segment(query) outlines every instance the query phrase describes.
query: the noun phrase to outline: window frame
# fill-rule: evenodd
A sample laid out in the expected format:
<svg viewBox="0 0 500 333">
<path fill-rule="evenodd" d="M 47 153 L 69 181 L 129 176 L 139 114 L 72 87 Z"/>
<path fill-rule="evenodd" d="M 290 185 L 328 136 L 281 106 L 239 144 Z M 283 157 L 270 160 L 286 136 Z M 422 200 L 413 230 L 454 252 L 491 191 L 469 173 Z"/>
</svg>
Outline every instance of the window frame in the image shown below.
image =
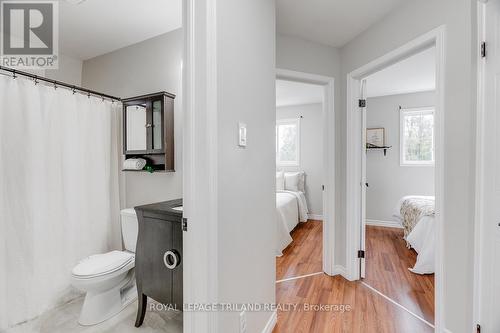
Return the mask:
<svg viewBox="0 0 500 333">
<path fill-rule="evenodd" d="M 300 145 L 301 139 L 300 122 L 300 118 L 289 118 L 287 119 L 277 119 L 275 129 L 275 147 L 276 161 L 276 165 L 280 167 L 296 167 L 300 166 Z M 296 125 L 297 130 L 296 143 L 297 150 L 296 151 L 296 161 L 281 161 L 279 158 L 279 151 L 278 134 L 279 132 L 278 128 L 282 125 Z"/>
<path fill-rule="evenodd" d="M 434 129 L 435 121 L 435 106 L 428 106 L 430 107 L 406 108 L 401 108 L 400 113 L 400 166 L 414 166 L 433 167 L 435 164 L 435 127 Z M 433 117 L 432 145 L 432 160 L 428 161 L 405 161 L 405 132 L 404 128 L 406 116 L 417 115 L 415 114 L 419 114 L 426 115 L 431 114 Z"/>
</svg>

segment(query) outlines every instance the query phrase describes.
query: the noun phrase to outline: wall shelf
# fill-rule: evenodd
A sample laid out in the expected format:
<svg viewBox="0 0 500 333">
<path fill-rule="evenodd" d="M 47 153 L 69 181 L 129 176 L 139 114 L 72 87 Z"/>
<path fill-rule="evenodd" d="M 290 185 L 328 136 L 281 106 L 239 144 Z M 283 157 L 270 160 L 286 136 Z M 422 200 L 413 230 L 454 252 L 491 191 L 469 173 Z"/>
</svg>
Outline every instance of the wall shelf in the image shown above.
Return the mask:
<svg viewBox="0 0 500 333">
<path fill-rule="evenodd" d="M 374 146 L 367 146 L 366 149 L 366 151 L 383 151 L 384 155 L 385 157 L 386 155 L 388 150 L 392 148 L 392 146 L 384 146 L 380 147 Z"/>
</svg>

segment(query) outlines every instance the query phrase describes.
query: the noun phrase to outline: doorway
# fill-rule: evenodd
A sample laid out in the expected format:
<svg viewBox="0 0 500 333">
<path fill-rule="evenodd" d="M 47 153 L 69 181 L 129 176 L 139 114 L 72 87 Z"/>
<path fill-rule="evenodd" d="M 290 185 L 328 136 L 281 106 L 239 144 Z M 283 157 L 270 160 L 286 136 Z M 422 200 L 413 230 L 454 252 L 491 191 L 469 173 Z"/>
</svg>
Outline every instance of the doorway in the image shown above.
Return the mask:
<svg viewBox="0 0 500 333">
<path fill-rule="evenodd" d="M 366 209 L 366 184 L 370 182 L 366 177 L 366 84 L 366 78 L 379 71 L 432 47 L 435 47 L 435 83 L 434 128 L 434 174 L 435 202 L 434 222 L 435 248 L 434 252 L 435 270 L 435 331 L 441 331 L 443 327 L 443 315 L 441 306 L 443 277 L 442 256 L 442 222 L 444 214 L 443 209 L 443 130 L 444 126 L 443 117 L 443 92 L 444 60 L 443 56 L 444 44 L 444 28 L 440 27 L 375 60 L 348 74 L 347 95 L 347 193 L 347 202 L 346 221 L 349 221 L 347 225 L 347 261 L 346 268 L 349 279 L 358 280 L 366 276 L 366 235 L 365 231 Z"/>
<path fill-rule="evenodd" d="M 277 69 L 276 74 L 276 79 L 281 80 L 316 85 L 321 86 L 323 90 L 322 119 L 323 146 L 322 153 L 323 157 L 322 162 L 322 204 L 323 208 L 322 217 L 322 231 L 323 229 L 322 240 L 323 245 L 322 254 L 322 271 L 329 275 L 335 275 L 334 262 L 334 216 L 333 214 L 335 206 L 335 142 L 334 131 L 335 127 L 334 106 L 334 79 L 330 77 L 282 69 Z"/>
<path fill-rule="evenodd" d="M 365 148 L 362 156 L 363 170 L 366 181 L 362 193 L 362 218 L 365 240 L 364 267 L 360 268 L 363 284 L 375 289 L 401 306 L 433 329 L 434 319 L 434 258 L 435 236 L 434 149 L 435 77 L 435 47 L 430 47 L 366 77 L 362 82 L 366 95 L 366 106 L 362 111 Z"/>
</svg>

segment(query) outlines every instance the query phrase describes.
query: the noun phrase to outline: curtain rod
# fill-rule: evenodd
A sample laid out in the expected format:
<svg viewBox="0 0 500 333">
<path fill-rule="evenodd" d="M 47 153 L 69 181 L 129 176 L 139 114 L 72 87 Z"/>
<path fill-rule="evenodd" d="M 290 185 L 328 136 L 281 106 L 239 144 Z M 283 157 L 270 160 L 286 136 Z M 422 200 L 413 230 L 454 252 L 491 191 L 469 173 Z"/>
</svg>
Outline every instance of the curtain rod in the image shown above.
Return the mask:
<svg viewBox="0 0 500 333">
<path fill-rule="evenodd" d="M 72 90 L 74 92 L 78 91 L 79 92 L 89 96 L 96 96 L 109 99 L 113 101 L 121 101 L 121 98 L 113 96 L 98 92 L 88 89 L 74 85 L 69 84 L 64 82 L 47 78 L 26 72 L 17 70 L 7 67 L 0 65 L 0 70 L 12 73 L 14 80 L 18 75 L 30 78 L 34 80 L 36 85 L 39 81 L 47 82 L 52 84 L 56 87 L 65 87 Z"/>
</svg>

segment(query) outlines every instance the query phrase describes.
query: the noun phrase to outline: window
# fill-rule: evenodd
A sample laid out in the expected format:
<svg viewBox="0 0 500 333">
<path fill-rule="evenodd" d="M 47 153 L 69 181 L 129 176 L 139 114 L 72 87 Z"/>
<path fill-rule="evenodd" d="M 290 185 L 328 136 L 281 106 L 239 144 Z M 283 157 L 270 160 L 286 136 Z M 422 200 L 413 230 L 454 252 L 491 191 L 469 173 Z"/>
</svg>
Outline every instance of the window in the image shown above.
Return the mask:
<svg viewBox="0 0 500 333">
<path fill-rule="evenodd" d="M 402 109 L 400 117 L 400 133 L 401 137 L 400 139 L 401 151 L 400 153 L 401 165 L 434 165 L 434 108 L 419 108 L 417 109 Z"/>
<path fill-rule="evenodd" d="M 276 131 L 276 162 L 278 166 L 298 166 L 300 158 L 299 154 L 300 148 L 300 124 L 299 119 L 283 119 L 277 120 Z"/>
</svg>

